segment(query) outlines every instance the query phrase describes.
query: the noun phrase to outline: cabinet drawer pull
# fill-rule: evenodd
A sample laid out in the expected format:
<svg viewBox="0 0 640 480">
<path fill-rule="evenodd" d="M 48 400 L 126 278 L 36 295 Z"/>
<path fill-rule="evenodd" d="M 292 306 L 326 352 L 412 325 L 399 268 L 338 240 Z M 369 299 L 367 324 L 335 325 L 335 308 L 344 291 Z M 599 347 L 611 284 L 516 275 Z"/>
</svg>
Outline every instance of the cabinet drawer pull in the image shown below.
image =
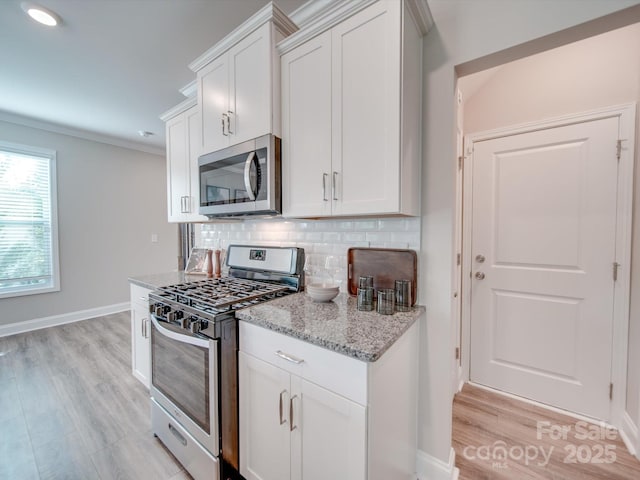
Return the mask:
<svg viewBox="0 0 640 480">
<path fill-rule="evenodd" d="M 275 352 L 277 356 L 285 360 L 298 365 L 303 363 L 305 359 L 301 359 L 292 355 L 285 353 L 280 350 L 279 350 Z"/>
<path fill-rule="evenodd" d="M 337 193 L 336 185 L 337 185 L 336 179 L 338 174 L 338 172 L 334 171 L 332 174 L 332 184 L 333 200 L 336 201 L 338 200 Z"/>
<path fill-rule="evenodd" d="M 294 423 L 293 400 L 297 398 L 297 395 L 294 395 L 294 396 L 290 398 L 289 419 L 290 417 L 290 432 L 291 432 L 297 428 L 297 427 Z"/>
<path fill-rule="evenodd" d="M 280 425 L 282 425 L 287 422 L 285 418 L 283 418 L 283 408 L 284 410 L 283 403 L 283 395 L 288 391 L 285 389 L 280 393 L 279 400 L 279 417 Z"/>
</svg>

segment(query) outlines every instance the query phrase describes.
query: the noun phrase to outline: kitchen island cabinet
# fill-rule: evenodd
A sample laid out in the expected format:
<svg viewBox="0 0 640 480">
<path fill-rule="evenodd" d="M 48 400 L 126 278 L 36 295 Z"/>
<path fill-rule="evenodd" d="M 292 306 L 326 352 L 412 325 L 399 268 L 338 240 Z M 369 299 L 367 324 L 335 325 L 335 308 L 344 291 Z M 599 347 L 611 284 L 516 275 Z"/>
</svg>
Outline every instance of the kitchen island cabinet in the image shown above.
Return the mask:
<svg viewBox="0 0 640 480">
<path fill-rule="evenodd" d="M 414 0 L 376 2 L 336 23 L 335 16 L 327 15 L 319 22 L 331 22 L 323 33 L 317 34 L 324 24 L 307 26 L 279 44 L 278 48 L 281 53 L 283 143 L 283 215 L 291 217 L 312 217 L 370 215 L 419 215 L 421 150 L 420 143 L 421 109 L 422 35 L 427 31 L 421 23 L 415 21 L 413 11 L 422 3 Z M 311 39 L 308 30 L 316 34 Z M 355 2 L 366 5 L 372 2 Z"/>
<path fill-rule="evenodd" d="M 425 310 L 418 307 L 411 312 L 388 317 L 372 312 L 357 312 L 354 299 L 341 294 L 332 302 L 317 305 L 304 292 L 238 311 L 240 343 L 239 377 L 241 473 L 248 480 L 327 479 L 363 480 L 410 479 L 415 472 L 416 444 L 418 320 Z"/>
</svg>

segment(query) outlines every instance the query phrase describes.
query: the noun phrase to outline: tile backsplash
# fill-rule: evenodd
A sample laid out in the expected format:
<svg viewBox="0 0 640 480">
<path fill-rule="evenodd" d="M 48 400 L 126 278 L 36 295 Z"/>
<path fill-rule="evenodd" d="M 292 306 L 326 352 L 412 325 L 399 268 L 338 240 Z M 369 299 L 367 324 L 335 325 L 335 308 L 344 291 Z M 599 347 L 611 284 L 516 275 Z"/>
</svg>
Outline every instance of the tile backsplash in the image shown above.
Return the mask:
<svg viewBox="0 0 640 480">
<path fill-rule="evenodd" d="M 355 219 L 307 220 L 262 219 L 200 224 L 195 229 L 195 243 L 197 247 L 214 249 L 219 248 L 224 250 L 230 244 L 246 244 L 270 246 L 292 246 L 304 248 L 307 260 L 308 282 L 328 280 L 332 277 L 340 285 L 342 290 L 346 290 L 347 270 L 347 250 L 351 247 L 368 247 L 409 249 L 420 251 L 420 217 L 410 218 L 377 218 Z M 338 265 L 329 271 L 324 266 Z"/>
</svg>

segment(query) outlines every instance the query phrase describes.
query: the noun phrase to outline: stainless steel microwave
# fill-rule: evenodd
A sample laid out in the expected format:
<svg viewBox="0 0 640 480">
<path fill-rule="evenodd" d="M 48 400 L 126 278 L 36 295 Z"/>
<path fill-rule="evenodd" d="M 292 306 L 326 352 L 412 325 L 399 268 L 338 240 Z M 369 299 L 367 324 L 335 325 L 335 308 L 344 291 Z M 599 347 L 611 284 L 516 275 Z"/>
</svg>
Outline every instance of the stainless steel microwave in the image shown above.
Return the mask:
<svg viewBox="0 0 640 480">
<path fill-rule="evenodd" d="M 269 134 L 215 152 L 199 156 L 199 176 L 200 198 L 199 213 L 210 217 L 221 217 L 259 215 L 273 215 L 281 213 L 281 140 L 276 136 Z"/>
</svg>

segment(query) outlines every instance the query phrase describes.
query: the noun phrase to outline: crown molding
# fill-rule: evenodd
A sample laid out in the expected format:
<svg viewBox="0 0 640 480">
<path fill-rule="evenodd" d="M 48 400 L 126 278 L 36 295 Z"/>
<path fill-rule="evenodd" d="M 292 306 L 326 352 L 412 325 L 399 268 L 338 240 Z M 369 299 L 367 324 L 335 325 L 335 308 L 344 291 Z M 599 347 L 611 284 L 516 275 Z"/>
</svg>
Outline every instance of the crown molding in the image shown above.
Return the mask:
<svg viewBox="0 0 640 480">
<path fill-rule="evenodd" d="M 197 105 L 197 98 L 193 97 L 190 97 L 160 115 L 160 119 L 165 122 L 172 118 Z"/>
<path fill-rule="evenodd" d="M 45 121 L 4 111 L 0 111 L 0 121 L 6 122 L 46 131 L 78 138 L 91 141 L 156 155 L 163 156 L 167 155 L 163 148 L 114 137 Z"/>
<path fill-rule="evenodd" d="M 419 30 L 423 36 L 427 34 L 434 25 L 434 21 L 428 5 L 427 0 L 408 0 L 408 7 Z"/>
<path fill-rule="evenodd" d="M 188 98 L 195 97 L 197 94 L 197 81 L 195 78 L 193 81 L 179 89 L 179 92 L 184 96 Z"/>
<path fill-rule="evenodd" d="M 300 30 L 278 43 L 277 47 L 278 53 L 282 55 L 329 29 L 353 15 L 380 0 L 310 0 L 290 14 L 290 18 L 300 26 Z M 412 18 L 422 35 L 426 34 L 433 25 L 433 20 L 426 0 L 404 0 L 407 4 Z"/>
<path fill-rule="evenodd" d="M 303 27 L 295 33 L 279 42 L 277 46 L 278 53 L 282 55 L 305 42 L 331 28 L 344 20 L 379 0 L 321 0 L 318 6 L 314 5 L 308 5 L 315 3 L 315 0 L 311 0 L 293 13 L 299 15 L 298 11 L 304 8 L 301 13 L 303 13 Z M 321 4 L 323 8 L 319 8 Z"/>
<path fill-rule="evenodd" d="M 248 35 L 269 21 L 273 22 L 274 26 L 286 37 L 299 29 L 280 8 L 271 1 L 255 14 L 191 63 L 189 67 L 192 71 L 196 72 L 218 57 Z"/>
</svg>

